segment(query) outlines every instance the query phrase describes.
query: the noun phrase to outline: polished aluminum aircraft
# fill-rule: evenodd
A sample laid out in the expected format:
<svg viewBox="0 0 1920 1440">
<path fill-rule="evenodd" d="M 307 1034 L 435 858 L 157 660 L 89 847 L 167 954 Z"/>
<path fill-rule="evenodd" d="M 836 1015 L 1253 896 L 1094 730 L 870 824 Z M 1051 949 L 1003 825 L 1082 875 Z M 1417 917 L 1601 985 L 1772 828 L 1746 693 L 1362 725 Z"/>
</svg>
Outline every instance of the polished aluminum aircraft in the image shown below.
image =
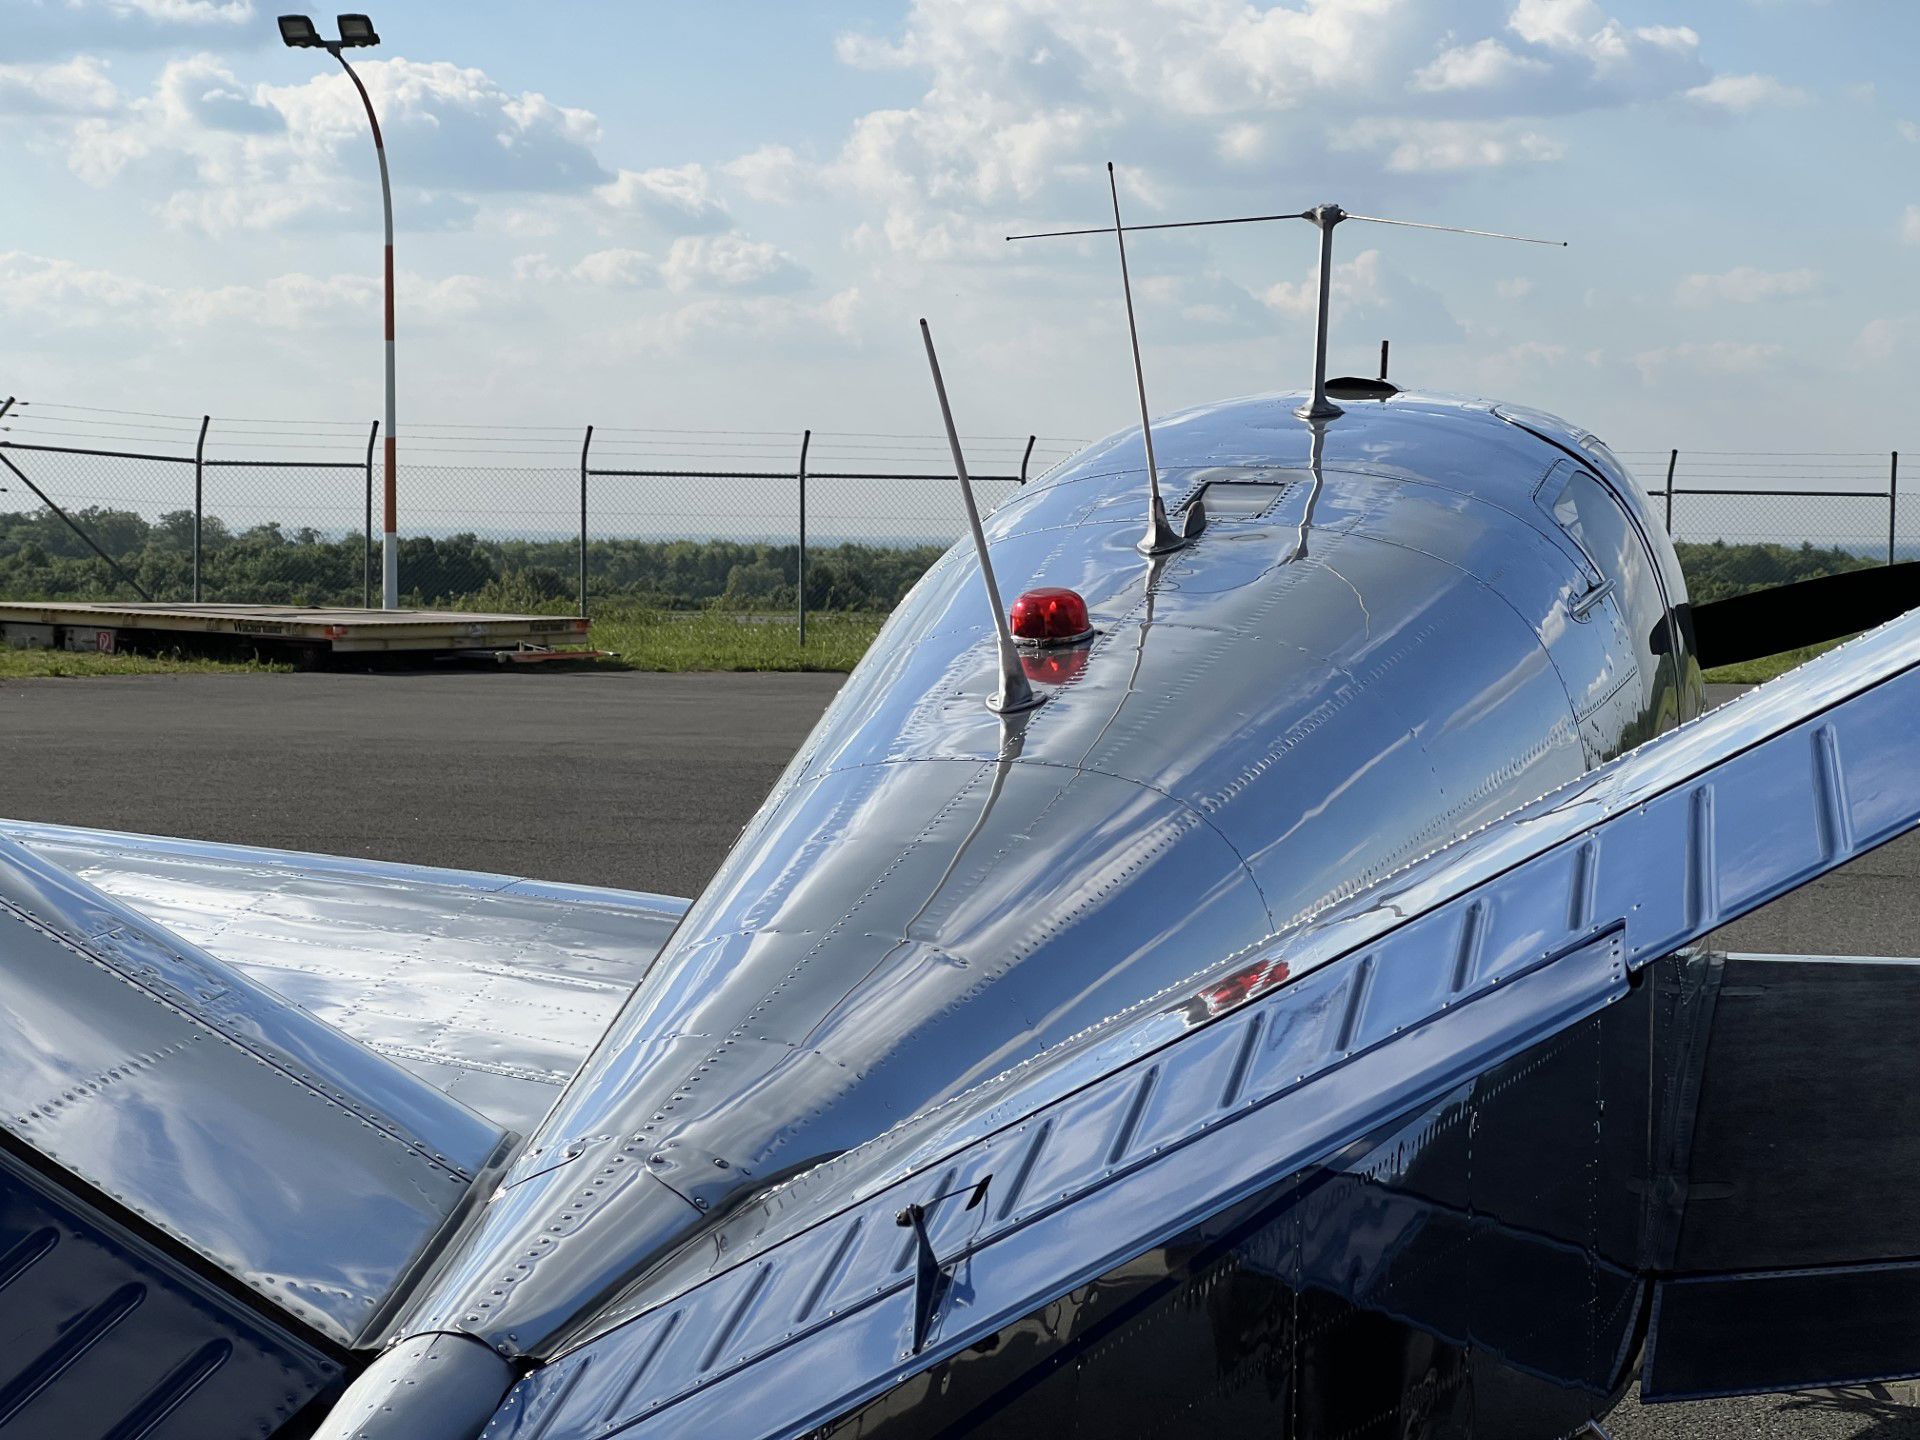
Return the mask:
<svg viewBox="0 0 1920 1440">
<path fill-rule="evenodd" d="M 0 1436 L 396 1436 L 414 1440 L 980 1435 L 1566 1436 L 1598 1423 L 1637 1377 L 1652 1400 L 1915 1373 L 1920 1240 L 1900 1203 L 1862 1221 L 1863 1190 L 1920 1179 L 1908 1143 L 1869 1180 L 1837 1145 L 1808 1176 L 1779 1165 L 1780 1125 L 1831 1135 L 1912 1086 L 1906 1046 L 1856 1045 L 1849 1068 L 1808 1063 L 1794 1026 L 1859 1036 L 1915 989 L 1909 965 L 1725 958 L 1692 942 L 1920 822 L 1920 618 L 1897 619 L 1747 697 L 1704 715 L 1697 628 L 1674 552 L 1635 481 L 1593 435 L 1523 408 L 1337 379 L 1316 392 L 1266 394 L 1194 408 L 1095 444 L 1003 504 L 909 594 L 697 901 L 42 826 L 5 827 L 0 873 Z M 1173 546 L 1141 545 L 1150 468 Z M 1029 703 L 1008 704 L 1010 652 Z"/>
</svg>

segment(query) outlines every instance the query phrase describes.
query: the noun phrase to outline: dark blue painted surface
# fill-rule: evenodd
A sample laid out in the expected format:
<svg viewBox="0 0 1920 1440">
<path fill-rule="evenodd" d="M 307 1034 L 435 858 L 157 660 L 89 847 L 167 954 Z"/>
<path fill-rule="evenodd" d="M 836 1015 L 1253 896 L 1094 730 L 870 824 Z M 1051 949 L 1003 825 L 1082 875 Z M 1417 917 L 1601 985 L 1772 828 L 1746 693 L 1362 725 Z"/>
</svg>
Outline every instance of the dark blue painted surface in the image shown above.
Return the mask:
<svg viewBox="0 0 1920 1440">
<path fill-rule="evenodd" d="M 10 1156 L 0 1153 L 0 1436 L 7 1440 L 254 1440 L 271 1435 L 343 1374 L 338 1363 L 299 1337 L 231 1298 L 70 1193 L 60 1190 Z"/>
<path fill-rule="evenodd" d="M 1065 1440 L 1172 1434 L 1354 1440 L 1439 1440 L 1439 1436 L 1562 1436 L 1610 1408 L 1626 1381 L 1645 1289 L 1632 1269 L 1632 1238 L 1606 1223 L 1635 1186 L 1640 1159 L 1656 1121 L 1644 1065 L 1659 1002 L 1655 985 L 1641 985 L 1620 1003 L 1459 1086 L 1329 1160 L 1187 1230 L 816 1431 L 812 1440 L 941 1440 L 966 1435 Z M 1686 1019 L 1666 1009 L 1667 1032 Z"/>
</svg>

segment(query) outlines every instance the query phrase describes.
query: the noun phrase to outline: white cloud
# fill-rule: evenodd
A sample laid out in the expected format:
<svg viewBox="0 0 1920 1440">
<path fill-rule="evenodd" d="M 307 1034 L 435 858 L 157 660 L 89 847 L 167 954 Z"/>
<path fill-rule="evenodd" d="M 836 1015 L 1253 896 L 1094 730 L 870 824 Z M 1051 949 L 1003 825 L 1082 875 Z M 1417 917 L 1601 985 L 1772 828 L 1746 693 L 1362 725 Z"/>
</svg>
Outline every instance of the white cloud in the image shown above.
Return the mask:
<svg viewBox="0 0 1920 1440">
<path fill-rule="evenodd" d="M 1517 0 L 1509 18 L 1509 29 L 1522 40 L 1548 51 L 1584 60 L 1598 72 L 1619 75 L 1632 70 L 1653 68 L 1671 72 L 1676 63 L 1685 67 L 1697 63 L 1698 33 L 1685 26 L 1628 26 L 1606 14 L 1595 0 Z"/>
<path fill-rule="evenodd" d="M 516 282 L 550 283 L 566 277 L 568 271 L 555 263 L 544 251 L 516 255 L 511 262 L 510 273 Z"/>
<path fill-rule="evenodd" d="M 1502 299 L 1514 301 L 1523 299 L 1530 295 L 1535 287 L 1535 281 L 1522 277 L 1515 277 L 1498 281 L 1495 286 L 1496 294 Z"/>
<path fill-rule="evenodd" d="M 1884 367 L 1898 358 L 1920 326 L 1912 317 L 1882 317 L 1867 322 L 1852 344 L 1850 357 L 1855 365 L 1864 368 Z"/>
<path fill-rule="evenodd" d="M 941 92 L 945 103 L 958 106 L 1017 89 L 1029 98 L 1038 92 L 1095 94 L 1092 82 L 1109 82 L 1126 94 L 1187 115 L 1224 114 L 1236 109 L 1296 105 L 1303 93 L 1379 79 L 1382 62 L 1396 47 L 1395 25 L 1414 9 L 1409 0 L 1308 0 L 1259 8 L 1232 0 L 1178 0 L 1165 4 L 1133 4 L 1122 14 L 1103 0 L 1007 0 L 991 6 L 957 4 L 954 0 L 915 0 L 903 35 L 894 42 L 859 36 L 843 36 L 837 50 L 843 63 L 860 68 L 926 68 L 936 74 L 995 81 L 996 89 Z"/>
<path fill-rule="evenodd" d="M 915 73 L 925 79 L 919 99 L 869 111 L 855 120 L 837 158 L 820 168 L 820 180 L 885 213 L 862 221 L 861 244 L 889 246 L 912 258 L 950 260 L 985 251 L 979 237 L 1010 222 L 1077 221 L 1098 203 L 1103 160 L 1136 155 L 1136 183 L 1159 194 L 1169 211 L 1213 180 L 1243 183 L 1246 173 L 1284 157 L 1290 171 L 1308 171 L 1332 153 L 1370 161 L 1375 175 L 1475 170 L 1558 159 L 1566 142 L 1533 118 L 1670 96 L 1709 81 L 1695 31 L 1677 26 L 1627 26 L 1589 0 L 1477 0 L 1510 23 L 1500 36 L 1455 36 L 1462 5 L 1419 0 L 910 0 L 906 18 L 891 34 L 842 36 L 837 53 L 848 66 Z M 1340 168 L 1356 184 L 1370 177 L 1349 157 Z"/>
<path fill-rule="evenodd" d="M 1371 150 L 1383 154 L 1386 170 L 1398 173 L 1446 172 L 1555 161 L 1564 157 L 1565 147 L 1557 138 L 1507 122 L 1382 119 L 1358 122 L 1339 143 L 1340 147 Z"/>
<path fill-rule="evenodd" d="M 660 267 L 647 252 L 625 247 L 616 247 L 590 253 L 571 265 L 558 264 L 544 251 L 515 256 L 510 267 L 515 282 L 546 284 L 570 283 L 608 289 L 627 289 L 651 287 L 660 284 Z"/>
<path fill-rule="evenodd" d="M 1718 75 L 1711 80 L 1686 91 L 1685 98 L 1699 107 L 1736 114 L 1744 114 L 1763 107 L 1803 104 L 1807 98 L 1804 91 L 1787 85 L 1772 76 L 1760 74 Z"/>
<path fill-rule="evenodd" d="M 398 59 L 359 66 L 394 154 L 405 153 L 405 183 L 467 192 L 504 191 L 579 193 L 610 178 L 591 149 L 601 139 L 597 118 L 587 110 L 556 105 L 538 92 L 509 92 L 481 70 L 445 62 L 418 62 Z M 330 154 L 369 145 L 363 109 L 345 76 L 322 75 L 296 87 L 257 87 L 257 102 L 279 111 L 291 133 L 320 142 Z"/>
<path fill-rule="evenodd" d="M 372 275 L 340 275 L 317 277 L 296 273 L 274 277 L 258 285 L 236 285 L 207 289 L 165 290 L 159 309 L 169 323 L 207 328 L 240 324 L 286 330 L 302 330 L 336 320 L 346 314 L 359 315 L 373 310 L 381 301 L 382 286 Z"/>
<path fill-rule="evenodd" d="M 863 306 L 862 292 L 851 286 L 814 303 L 788 296 L 743 294 L 699 295 L 667 312 L 651 316 L 622 333 L 629 350 L 651 354 L 683 354 L 703 348 L 719 348 L 722 354 L 732 354 L 731 347 L 745 338 L 757 351 L 797 335 L 814 345 L 824 337 L 846 340 L 855 337 Z"/>
<path fill-rule="evenodd" d="M 1254 295 L 1242 284 L 1208 267 L 1193 271 L 1180 270 L 1136 275 L 1133 284 L 1143 330 L 1156 343 L 1215 339 L 1228 334 L 1268 334 L 1271 330 L 1270 306 L 1264 297 Z M 1102 321 L 1117 319 L 1118 298 L 1116 293 L 1099 312 Z"/>
<path fill-rule="evenodd" d="M 1126 134 L 1176 147 L 1183 136 L 1237 169 L 1266 148 L 1265 118 L 1301 108 L 1315 96 L 1376 93 L 1400 86 L 1387 59 L 1405 44 L 1395 25 L 1419 0 L 1307 0 L 1258 8 L 1233 0 L 1131 1 L 1120 16 L 1108 0 L 1005 0 L 985 7 L 948 0 L 914 0 L 896 38 L 842 37 L 839 52 L 844 64 L 923 71 L 926 88 L 917 103 L 869 111 L 854 121 L 838 156 L 823 169 L 822 179 L 884 212 L 862 224 L 861 245 L 881 244 L 921 259 L 949 259 L 981 252 L 1009 206 L 1035 208 L 1072 185 L 1077 207 L 1101 193 L 1100 163 L 1111 148 L 1127 154 Z M 975 226 L 979 211 L 1000 210 L 992 225 Z"/>
<path fill-rule="evenodd" d="M 1271 126 L 1252 121 L 1239 121 L 1225 126 L 1216 137 L 1216 151 L 1224 162 L 1236 166 L 1247 166 L 1259 163 L 1271 153 L 1275 137 Z"/>
<path fill-rule="evenodd" d="M 1676 284 L 1675 297 L 1678 304 L 1696 308 L 1718 303 L 1751 303 L 1780 298 L 1806 295 L 1815 291 L 1821 283 L 1821 273 L 1811 269 L 1771 272 L 1748 266 L 1740 266 L 1719 274 L 1696 273 L 1685 276 Z"/>
<path fill-rule="evenodd" d="M 1910 205 L 1905 208 L 1901 226 L 1901 237 L 1907 245 L 1920 245 L 1920 205 Z"/>
<path fill-rule="evenodd" d="M 1718 375 L 1748 375 L 1768 369 L 1785 353 L 1785 347 L 1779 343 L 1718 340 L 1707 342 L 1691 342 L 1648 350 L 1635 355 L 1633 361 L 1645 383 L 1656 384 L 1671 367 Z"/>
<path fill-rule="evenodd" d="M 260 21 L 252 0 L 14 0 L 7 8 L 5 39 L 9 59 L 70 54 L 83 45 L 87 50 L 138 49 L 221 41 L 240 35 Z"/>
<path fill-rule="evenodd" d="M 246 85 L 212 55 L 169 61 L 150 92 L 111 118 L 82 119 L 68 137 L 69 166 L 87 182 L 103 186 L 130 171 L 152 172 L 170 190 L 157 211 L 167 222 L 219 233 L 364 213 L 378 204 L 364 174 L 370 142 L 363 108 L 346 77 L 326 74 L 293 86 Z M 391 59 L 360 67 L 396 157 L 397 206 L 406 225 L 469 217 L 482 196 L 503 193 L 581 194 L 609 177 L 592 152 L 600 130 L 590 112 L 555 105 L 537 92 L 509 92 L 478 69 Z"/>
<path fill-rule="evenodd" d="M 1631 58 L 1636 50 L 1691 52 L 1698 47 L 1698 34 L 1687 27 L 1662 26 L 1628 27 L 1604 12 L 1596 0 L 1517 0 L 1509 18 L 1509 28 L 1524 41 L 1552 50 L 1577 54 L 1599 63 L 1614 64 Z"/>
<path fill-rule="evenodd" d="M 683 236 L 675 240 L 659 270 L 671 290 L 710 289 L 765 292 L 797 288 L 807 280 L 805 271 L 793 258 L 770 243 L 751 240 L 734 233 L 714 236 Z"/>
<path fill-rule="evenodd" d="M 100 327 L 116 332 L 262 328 L 293 333 L 328 327 L 364 329 L 370 316 L 377 316 L 383 292 L 379 279 L 369 274 L 341 274 L 319 277 L 297 272 L 271 277 L 259 283 L 204 287 L 159 285 L 121 273 L 18 251 L 0 253 L 0 314 L 11 320 L 34 319 L 48 329 L 73 330 Z M 492 296 L 492 287 L 475 275 L 455 275 L 434 279 L 403 272 L 396 285 L 405 317 L 411 320 L 450 318 L 479 310 Z"/>
<path fill-rule="evenodd" d="M 1005 256 L 1004 228 L 954 208 L 896 204 L 887 207 L 881 221 L 863 221 L 850 233 L 849 244 L 857 254 L 892 253 L 928 263 L 979 261 Z"/>
<path fill-rule="evenodd" d="M 37 315 L 71 326 L 111 323 L 118 317 L 132 318 L 152 309 L 165 294 L 159 287 L 107 270 L 83 266 L 67 259 L 43 257 L 17 251 L 0 252 L 0 311 L 12 316 Z"/>
<path fill-rule="evenodd" d="M 658 283 L 659 269 L 645 252 L 629 248 L 611 248 L 586 255 L 572 267 L 572 277 L 589 284 L 611 288 L 644 286 Z"/>
<path fill-rule="evenodd" d="M 1557 343 L 1529 340 L 1509 346 L 1502 357 L 1511 364 L 1527 371 L 1545 366 L 1549 367 L 1557 365 L 1565 359 L 1568 353 L 1567 347 Z"/>
<path fill-rule="evenodd" d="M 1630 104 L 1674 94 L 1709 78 L 1699 55 L 1700 37 L 1690 28 L 1679 26 L 1630 26 L 1607 14 L 1595 0 L 1518 0 L 1508 14 L 1507 33 L 1519 46 L 1491 36 L 1463 45 L 1449 32 L 1437 57 L 1413 74 L 1411 91 L 1450 104 L 1451 111 L 1515 117 Z"/>
<path fill-rule="evenodd" d="M 132 16 L 179 25 L 241 25 L 252 19 L 255 12 L 251 0 L 103 0 L 93 7 L 117 16 Z M 73 8 L 87 8 L 82 4 L 75 4 L 69 0 Z"/>
<path fill-rule="evenodd" d="M 75 116 L 108 114 L 119 106 L 119 93 L 99 60 L 82 54 L 59 64 L 0 65 L 0 114 Z"/>
<path fill-rule="evenodd" d="M 1384 296 L 1380 251 L 1370 249 L 1359 253 L 1350 262 L 1335 261 L 1330 288 L 1333 312 L 1338 315 L 1353 306 L 1379 304 Z M 1297 319 L 1309 319 L 1317 315 L 1319 267 L 1316 263 L 1307 277 L 1297 282 L 1279 281 L 1268 287 L 1259 297 L 1269 308 Z"/>
<path fill-rule="evenodd" d="M 1904 119 L 1897 122 L 1896 127 L 1898 134 L 1909 143 L 1920 144 L 1920 123 Z"/>
<path fill-rule="evenodd" d="M 1485 38 L 1472 45 L 1448 48 L 1413 77 L 1413 86 L 1416 90 L 1434 92 L 1492 89 L 1508 85 L 1518 80 L 1550 73 L 1552 67 L 1543 60 L 1519 55 L 1496 39 Z"/>
<path fill-rule="evenodd" d="M 810 167 L 787 145 L 770 144 L 738 157 L 722 166 L 723 173 L 749 197 L 760 201 L 782 204 L 791 202 L 797 195 Z"/>
<path fill-rule="evenodd" d="M 639 214 L 674 234 L 710 233 L 727 229 L 731 222 L 725 207 L 712 192 L 709 178 L 702 164 L 692 163 L 643 171 L 621 170 L 612 181 L 595 189 L 598 199 L 616 211 Z"/>
</svg>

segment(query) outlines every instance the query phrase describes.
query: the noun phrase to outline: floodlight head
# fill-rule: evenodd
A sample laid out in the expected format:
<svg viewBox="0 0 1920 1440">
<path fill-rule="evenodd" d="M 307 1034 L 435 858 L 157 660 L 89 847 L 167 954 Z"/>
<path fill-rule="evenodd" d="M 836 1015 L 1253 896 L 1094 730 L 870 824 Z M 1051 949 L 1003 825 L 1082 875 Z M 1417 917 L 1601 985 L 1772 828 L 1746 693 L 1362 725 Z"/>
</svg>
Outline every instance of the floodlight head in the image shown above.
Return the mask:
<svg viewBox="0 0 1920 1440">
<path fill-rule="evenodd" d="M 323 47 L 325 43 L 318 33 L 309 17 L 302 15 L 283 15 L 278 18 L 278 25 L 283 42 L 288 46 L 296 48 Z"/>
<path fill-rule="evenodd" d="M 337 17 L 340 38 L 339 43 L 344 47 L 364 47 L 378 45 L 379 38 L 368 16 L 361 14 L 342 14 Z"/>
</svg>

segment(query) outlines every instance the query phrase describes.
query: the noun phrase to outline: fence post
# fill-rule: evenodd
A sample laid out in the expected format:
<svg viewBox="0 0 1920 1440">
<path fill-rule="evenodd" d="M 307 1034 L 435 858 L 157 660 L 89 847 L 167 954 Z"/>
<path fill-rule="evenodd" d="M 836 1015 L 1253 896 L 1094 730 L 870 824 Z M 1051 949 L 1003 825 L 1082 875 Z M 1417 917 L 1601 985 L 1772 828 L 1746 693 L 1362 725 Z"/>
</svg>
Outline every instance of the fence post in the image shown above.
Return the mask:
<svg viewBox="0 0 1920 1440">
<path fill-rule="evenodd" d="M 196 445 L 194 468 L 194 500 L 192 546 L 192 600 L 196 605 L 202 601 L 202 532 L 203 510 L 204 448 L 211 417 L 204 414 Z"/>
<path fill-rule="evenodd" d="M 1891 567 L 1896 561 L 1897 525 L 1897 492 L 1899 451 L 1891 451 L 1889 487 L 1889 513 L 1887 562 Z"/>
<path fill-rule="evenodd" d="M 1019 483 L 1022 487 L 1027 483 L 1030 459 L 1037 439 L 1036 435 L 1030 434 L 1022 458 L 1019 475 Z"/>
<path fill-rule="evenodd" d="M 1665 525 L 1670 542 L 1673 535 L 1673 498 L 1674 482 L 1678 451 L 1674 448 L 1671 452 L 1666 476 L 1665 497 Z"/>
<path fill-rule="evenodd" d="M 585 429 L 580 464 L 580 527 L 579 550 L 579 615 L 584 618 L 588 615 L 588 477 L 589 452 L 595 426 L 588 424 Z"/>
<path fill-rule="evenodd" d="M 803 647 L 806 640 L 806 549 L 807 543 L 806 510 L 807 461 L 812 430 L 808 429 L 803 432 L 797 473 L 798 489 L 798 533 L 796 579 L 797 643 Z"/>
<path fill-rule="evenodd" d="M 373 558 L 372 525 L 373 503 L 373 459 L 381 422 L 376 419 L 371 426 L 365 460 L 365 505 L 363 567 L 363 609 L 372 609 L 372 576 Z"/>
</svg>

